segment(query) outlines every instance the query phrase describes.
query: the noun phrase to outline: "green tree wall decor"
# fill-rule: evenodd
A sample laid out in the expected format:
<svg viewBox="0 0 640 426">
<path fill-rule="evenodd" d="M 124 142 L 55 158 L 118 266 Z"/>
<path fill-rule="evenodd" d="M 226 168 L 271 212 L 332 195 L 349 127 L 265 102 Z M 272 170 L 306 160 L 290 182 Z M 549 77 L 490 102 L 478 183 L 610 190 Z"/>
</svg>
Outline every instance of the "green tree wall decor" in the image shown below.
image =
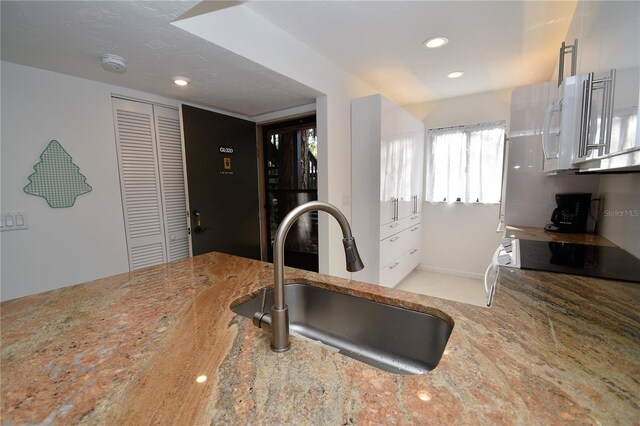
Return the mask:
<svg viewBox="0 0 640 426">
<path fill-rule="evenodd" d="M 86 183 L 86 177 L 79 172 L 79 167 L 72 162 L 72 158 L 64 149 L 57 140 L 52 140 L 40 156 L 41 161 L 34 166 L 35 172 L 28 177 L 30 183 L 24 187 L 24 192 L 45 198 L 49 206 L 53 208 L 63 208 L 73 206 L 77 197 L 78 196 L 91 191 L 92 187 Z"/>
</svg>

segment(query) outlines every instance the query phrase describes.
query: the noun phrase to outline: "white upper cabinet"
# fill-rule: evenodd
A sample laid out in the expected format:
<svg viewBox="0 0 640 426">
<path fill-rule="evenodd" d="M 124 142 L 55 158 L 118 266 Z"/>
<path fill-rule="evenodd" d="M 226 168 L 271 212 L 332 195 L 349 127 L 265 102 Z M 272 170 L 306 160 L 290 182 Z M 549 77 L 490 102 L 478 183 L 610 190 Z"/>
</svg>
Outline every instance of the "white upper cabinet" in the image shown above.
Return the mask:
<svg viewBox="0 0 640 426">
<path fill-rule="evenodd" d="M 555 93 L 549 93 L 555 83 L 551 82 L 520 87 L 513 91 L 511 103 L 510 132 L 510 137 L 514 137 L 540 135 L 542 133 L 545 115 L 548 107 L 555 99 Z"/>
<path fill-rule="evenodd" d="M 579 1 L 575 15 L 567 35 L 566 42 L 571 45 L 578 38 L 577 61 L 577 71 L 584 85 L 579 89 L 582 98 L 581 121 L 576 137 L 578 147 L 572 167 L 585 171 L 630 170 L 640 170 L 640 125 L 637 118 L 640 99 L 640 5 L 638 1 L 621 2 L 615 1 Z"/>
</svg>

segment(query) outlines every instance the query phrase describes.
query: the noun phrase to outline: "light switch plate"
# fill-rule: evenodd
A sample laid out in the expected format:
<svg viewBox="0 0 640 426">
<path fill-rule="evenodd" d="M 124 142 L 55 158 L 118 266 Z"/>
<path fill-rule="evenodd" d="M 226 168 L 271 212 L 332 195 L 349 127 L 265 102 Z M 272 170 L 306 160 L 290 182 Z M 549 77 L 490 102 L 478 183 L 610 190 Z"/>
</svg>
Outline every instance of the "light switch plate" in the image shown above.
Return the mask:
<svg viewBox="0 0 640 426">
<path fill-rule="evenodd" d="M 28 229 L 28 225 L 27 214 L 24 212 L 12 212 L 8 213 L 2 213 L 0 219 L 0 231 L 5 231 L 20 230 Z"/>
</svg>

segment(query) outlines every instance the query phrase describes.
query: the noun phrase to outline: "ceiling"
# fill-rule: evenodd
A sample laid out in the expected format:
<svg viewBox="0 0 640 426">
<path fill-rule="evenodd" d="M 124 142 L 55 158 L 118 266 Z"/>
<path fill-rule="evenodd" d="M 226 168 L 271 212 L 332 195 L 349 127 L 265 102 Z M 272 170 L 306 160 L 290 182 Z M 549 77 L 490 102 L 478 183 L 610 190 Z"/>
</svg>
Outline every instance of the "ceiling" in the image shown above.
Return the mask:
<svg viewBox="0 0 640 426">
<path fill-rule="evenodd" d="M 550 80 L 554 70 L 560 43 L 564 39 L 576 5 L 576 1 L 496 1 L 372 1 L 250 1 L 238 7 L 249 7 L 307 45 L 400 104 L 410 104 Z M 1 58 L 8 61 L 113 84 L 250 116 L 315 102 L 317 91 L 171 25 L 172 20 L 189 13 L 198 1 L 26 1 L 1 1 Z M 99 57 L 102 53 L 113 53 L 127 58 L 129 70 L 121 75 L 101 69 Z M 438 34 L 449 38 L 449 44 L 439 49 L 424 49 L 422 42 Z M 193 81 L 187 88 L 178 88 L 170 81 L 174 75 L 185 75 Z M 214 8 L 231 6 L 237 2 L 208 2 L 197 7 Z M 466 71 L 462 78 L 452 80 L 445 77 L 450 71 Z"/>
<path fill-rule="evenodd" d="M 505 88 L 509 88 L 550 80 L 556 65 L 560 45 L 566 35 L 576 7 L 576 1 L 252 1 L 245 4 L 290 34 L 397 102 L 403 105 Z M 427 50 L 422 43 L 433 36 L 446 36 L 450 41 L 445 47 Z M 464 76 L 454 80 L 447 78 L 447 74 L 454 71 L 465 71 Z"/>
<path fill-rule="evenodd" d="M 199 2 L 188 1 L 1 1 L 1 59 L 7 61 L 99 81 L 244 115 L 251 116 L 315 102 L 318 92 L 299 83 L 171 25 L 173 21 Z M 114 53 L 127 59 L 128 71 L 122 74 L 106 71 L 101 67 L 100 58 L 102 53 Z M 192 81 L 189 86 L 182 88 L 175 85 L 170 78 L 177 75 L 189 77 Z"/>
</svg>

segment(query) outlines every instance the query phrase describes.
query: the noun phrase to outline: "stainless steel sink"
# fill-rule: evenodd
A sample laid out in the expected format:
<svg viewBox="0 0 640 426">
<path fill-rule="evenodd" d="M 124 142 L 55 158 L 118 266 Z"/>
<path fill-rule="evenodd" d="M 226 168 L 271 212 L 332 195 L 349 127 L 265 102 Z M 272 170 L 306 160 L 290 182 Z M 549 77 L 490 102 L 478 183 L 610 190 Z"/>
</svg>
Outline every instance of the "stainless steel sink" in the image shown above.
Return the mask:
<svg viewBox="0 0 640 426">
<path fill-rule="evenodd" d="M 435 368 L 439 362 L 453 328 L 453 320 L 448 321 L 432 315 L 384 304 L 306 284 L 290 284 L 285 286 L 285 297 L 289 310 L 290 329 L 292 333 L 320 342 L 333 348 L 340 353 L 386 371 L 398 374 L 423 374 Z M 255 297 L 233 308 L 234 313 L 250 318 L 261 308 L 262 294 Z M 273 305 L 273 290 L 267 293 L 266 307 Z"/>
</svg>

